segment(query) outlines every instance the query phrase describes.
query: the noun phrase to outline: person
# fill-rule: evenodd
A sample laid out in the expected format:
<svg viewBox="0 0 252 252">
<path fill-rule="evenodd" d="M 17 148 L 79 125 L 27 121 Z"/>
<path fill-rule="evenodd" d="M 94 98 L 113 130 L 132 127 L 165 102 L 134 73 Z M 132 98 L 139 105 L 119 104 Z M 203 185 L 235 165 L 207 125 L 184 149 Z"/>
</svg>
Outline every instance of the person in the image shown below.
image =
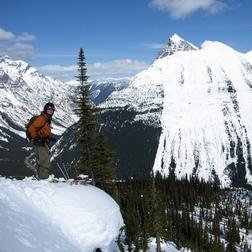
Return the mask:
<svg viewBox="0 0 252 252">
<path fill-rule="evenodd" d="M 40 179 L 46 179 L 49 177 L 50 159 L 50 152 L 48 144 L 49 145 L 50 141 L 55 141 L 55 137 L 52 137 L 51 128 L 52 130 L 51 123 L 52 119 L 55 109 L 55 107 L 53 103 L 50 102 L 45 104 L 44 108 L 40 115 L 39 114 L 29 128 L 29 132 L 31 136 L 34 150 L 36 155 L 37 169 L 37 178 Z"/>
</svg>

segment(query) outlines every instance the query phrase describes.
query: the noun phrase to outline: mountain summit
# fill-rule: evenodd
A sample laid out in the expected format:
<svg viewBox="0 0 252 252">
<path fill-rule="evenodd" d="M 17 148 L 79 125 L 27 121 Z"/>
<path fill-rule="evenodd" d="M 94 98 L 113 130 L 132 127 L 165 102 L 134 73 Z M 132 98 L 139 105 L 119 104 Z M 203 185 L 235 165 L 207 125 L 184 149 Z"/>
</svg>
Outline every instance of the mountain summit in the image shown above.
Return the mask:
<svg viewBox="0 0 252 252">
<path fill-rule="evenodd" d="M 159 54 L 157 58 L 158 59 L 164 58 L 164 57 L 172 55 L 176 52 L 181 51 L 198 50 L 198 48 L 189 42 L 185 40 L 175 33 L 172 37 L 169 38 L 167 45 Z"/>
<path fill-rule="evenodd" d="M 154 171 L 166 176 L 172 172 L 179 178 L 187 176 L 197 176 L 205 180 L 218 181 L 223 186 L 243 186 L 247 184 L 252 184 L 252 163 L 251 159 L 252 125 L 251 109 L 252 105 L 252 65 L 250 59 L 250 54 L 243 54 L 220 42 L 205 41 L 199 49 L 182 39 L 177 34 L 169 39 L 167 48 L 160 55 L 147 69 L 137 74 L 130 85 L 125 89 L 112 95 L 103 105 L 109 109 L 125 109 L 136 112 L 133 118 L 134 122 L 143 122 L 151 127 L 161 127 L 161 133 L 153 167 Z"/>
</svg>

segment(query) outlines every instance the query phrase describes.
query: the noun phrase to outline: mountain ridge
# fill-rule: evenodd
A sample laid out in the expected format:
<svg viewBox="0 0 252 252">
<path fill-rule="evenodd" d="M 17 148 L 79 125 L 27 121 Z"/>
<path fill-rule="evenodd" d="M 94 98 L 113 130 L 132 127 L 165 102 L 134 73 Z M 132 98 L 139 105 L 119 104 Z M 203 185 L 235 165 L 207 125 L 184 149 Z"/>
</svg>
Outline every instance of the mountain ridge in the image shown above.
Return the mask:
<svg viewBox="0 0 252 252">
<path fill-rule="evenodd" d="M 76 96 L 78 92 L 78 85 L 71 85 L 44 75 L 24 61 L 18 60 L 14 60 L 7 55 L 0 57 L 0 147 L 0 174 L 5 175 L 31 175 L 32 172 L 24 167 L 24 159 L 31 151 L 31 144 L 26 142 L 25 127 L 31 117 L 41 113 L 45 104 L 50 101 L 55 104 L 56 110 L 52 120 L 53 134 L 60 136 L 70 126 L 77 122 L 78 118 L 74 111 Z M 91 89 L 93 101 L 98 104 L 109 96 L 112 91 L 121 89 L 128 85 L 128 80 L 122 81 L 118 83 L 114 80 L 108 83 L 104 82 L 91 82 Z"/>
<path fill-rule="evenodd" d="M 102 110 L 101 130 L 109 136 L 111 146 L 119 151 L 116 160 L 120 173 L 125 178 L 133 176 L 139 177 L 148 175 L 151 169 L 163 176 L 167 176 L 172 172 L 179 178 L 187 176 L 197 176 L 206 180 L 217 181 L 223 186 L 242 186 L 252 183 L 251 143 L 252 139 L 252 119 L 250 115 L 252 87 L 252 61 L 250 61 L 250 53 L 245 54 L 238 52 L 223 43 L 214 41 L 204 41 L 199 49 L 187 42 L 192 48 L 178 46 L 185 40 L 175 34 L 172 39 L 171 53 L 158 58 L 146 69 L 134 76 L 130 82 L 112 90 L 109 94 L 100 96 L 102 102 L 99 106 Z M 54 164 L 68 162 L 74 166 L 78 161 L 78 144 L 74 144 L 76 137 L 76 127 L 72 125 L 54 148 Z M 3 72 L 1 86 L 8 79 L 8 75 Z M 2 114 L 6 123 L 8 118 L 6 114 Z M 15 81 L 11 80 L 9 84 L 15 86 Z M 134 150 L 133 146 L 137 146 L 138 150 Z M 17 129 L 13 126 L 13 131 Z M 64 159 L 64 154 L 68 159 Z"/>
<path fill-rule="evenodd" d="M 129 86 L 120 92 L 113 94 L 102 106 L 110 110 L 126 108 L 138 112 L 133 121 L 142 120 L 148 124 L 151 118 L 155 118 L 154 123 L 157 128 L 160 124 L 162 129 L 158 149 L 153 167 L 154 171 L 166 176 L 172 171 L 178 177 L 183 177 L 187 175 L 195 175 L 206 180 L 218 180 L 222 186 L 238 186 L 252 183 L 251 149 L 252 131 L 252 121 L 249 115 L 251 106 L 252 84 L 252 67 L 247 55 L 236 51 L 223 43 L 214 41 L 205 41 L 198 50 L 178 50 L 170 55 L 158 58 L 145 70 L 135 76 Z"/>
<path fill-rule="evenodd" d="M 8 110 L 8 117 L 20 127 L 20 136 L 24 137 L 24 132 L 23 134 L 24 127 L 27 122 L 33 115 L 38 113 L 42 110 L 45 103 L 49 101 L 53 101 L 56 107 L 56 111 L 54 119 L 56 134 L 61 134 L 67 127 L 76 122 L 77 118 L 73 112 L 72 106 L 67 102 L 68 98 L 67 98 L 69 89 L 63 82 L 41 74 L 38 70 L 25 62 L 20 60 L 13 60 L 9 57 L 0 57 L 0 84 L 2 93 L 0 97 L 1 104 L 0 111 L 2 115 Z M 0 120 L 0 125 L 5 124 L 3 116 Z M 65 114 L 68 114 L 68 120 L 66 120 Z M 7 109 L 13 107 L 14 104 L 16 109 Z"/>
</svg>

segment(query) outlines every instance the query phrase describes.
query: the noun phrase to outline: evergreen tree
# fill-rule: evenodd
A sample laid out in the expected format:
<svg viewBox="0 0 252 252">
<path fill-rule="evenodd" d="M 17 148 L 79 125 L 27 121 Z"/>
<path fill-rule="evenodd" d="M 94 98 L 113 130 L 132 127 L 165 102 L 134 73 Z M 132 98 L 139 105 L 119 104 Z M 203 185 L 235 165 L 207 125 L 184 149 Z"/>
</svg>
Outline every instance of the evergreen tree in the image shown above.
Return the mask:
<svg viewBox="0 0 252 252">
<path fill-rule="evenodd" d="M 94 171 L 94 175 L 96 183 L 97 186 L 105 189 L 108 188 L 108 184 L 112 184 L 112 180 L 116 178 L 115 166 L 113 161 L 114 153 L 109 149 L 108 145 L 108 141 L 105 135 L 101 133 L 98 133 L 97 140 L 96 148 L 95 149 L 95 153 L 97 161 L 95 164 Z"/>
<path fill-rule="evenodd" d="M 228 252 L 236 252 L 236 243 L 238 244 L 240 243 L 239 228 L 236 227 L 236 222 L 234 217 L 230 217 L 228 221 L 228 229 L 226 237 L 227 239 L 228 244 L 226 250 Z"/>
<path fill-rule="evenodd" d="M 90 84 L 88 82 L 87 70 L 85 60 L 85 56 L 82 47 L 79 52 L 78 61 L 78 69 L 79 75 L 76 77 L 80 84 L 79 90 L 79 94 L 77 98 L 77 105 L 76 112 L 80 119 L 78 123 L 78 128 L 80 148 L 80 160 L 79 165 L 77 169 L 77 175 L 82 173 L 87 174 L 92 177 L 93 183 L 99 186 L 104 188 L 104 184 L 109 180 L 115 179 L 115 167 L 113 164 L 113 153 L 109 150 L 107 140 L 103 134 L 98 132 L 98 113 L 101 111 L 96 107 L 95 107 L 91 100 L 90 88 Z"/>
<path fill-rule="evenodd" d="M 215 216 L 213 220 L 212 231 L 212 233 L 214 236 L 215 241 L 218 242 L 220 241 L 220 237 L 221 233 L 220 225 L 221 217 L 218 207 L 216 205 L 215 210 Z"/>
<path fill-rule="evenodd" d="M 128 247 L 128 251 L 138 251 L 133 248 L 139 247 L 139 240 L 140 226 L 139 222 L 138 205 L 138 199 L 137 195 L 138 193 L 138 189 L 137 184 L 133 181 L 128 181 L 124 193 L 122 196 L 121 202 L 120 207 L 121 205 L 121 210 L 125 224 L 126 224 L 125 233 L 127 238 L 125 243 Z"/>
<path fill-rule="evenodd" d="M 238 195 L 231 190 L 220 190 L 213 184 L 206 183 L 196 178 L 181 180 L 166 178 L 152 178 L 149 182 L 148 180 L 140 181 L 128 181 L 125 183 L 120 183 L 118 188 L 121 199 L 121 207 L 126 226 L 126 233 L 128 248 L 129 251 L 147 251 L 148 238 L 152 237 L 156 237 L 157 243 L 157 250 L 160 251 L 159 242 L 161 238 L 165 241 L 171 241 L 175 242 L 178 248 L 185 247 L 195 252 L 233 252 L 238 251 L 251 252 L 251 248 L 247 243 L 249 238 L 244 234 L 241 240 L 239 229 L 247 226 L 249 232 L 251 228 L 252 219 L 248 209 L 244 207 L 243 201 L 237 199 Z M 250 207 L 249 201 L 246 207 Z M 237 207 L 234 207 L 237 202 Z M 248 215 L 244 214 L 246 211 Z"/>
<path fill-rule="evenodd" d="M 157 190 L 156 181 L 156 180 L 154 175 L 152 171 L 151 178 L 150 198 L 150 215 L 152 219 L 152 231 L 156 239 L 156 246 L 157 244 L 156 250 L 157 252 L 161 252 L 161 239 L 164 233 L 163 226 L 164 223 L 161 217 L 165 215 L 162 213 L 163 207 L 162 209 L 162 204 L 160 196 Z"/>
<path fill-rule="evenodd" d="M 80 119 L 78 123 L 78 129 L 80 148 L 80 161 L 77 170 L 77 175 L 82 174 L 80 173 L 91 175 L 94 182 L 94 166 L 97 161 L 95 156 L 95 150 L 97 130 L 97 109 L 92 105 L 90 95 L 90 86 L 88 82 L 87 70 L 85 60 L 84 49 L 80 48 L 78 59 L 78 69 L 79 75 L 76 77 L 80 84 L 79 90 L 79 94 L 77 98 L 77 105 L 76 112 Z"/>
</svg>

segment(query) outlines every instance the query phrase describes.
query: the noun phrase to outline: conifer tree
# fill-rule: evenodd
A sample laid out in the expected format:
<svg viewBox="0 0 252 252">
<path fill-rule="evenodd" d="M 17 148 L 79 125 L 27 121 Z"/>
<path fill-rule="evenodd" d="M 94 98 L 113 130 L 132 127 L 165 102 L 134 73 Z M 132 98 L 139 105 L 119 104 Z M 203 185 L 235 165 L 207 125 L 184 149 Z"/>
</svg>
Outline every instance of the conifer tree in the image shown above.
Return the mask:
<svg viewBox="0 0 252 252">
<path fill-rule="evenodd" d="M 234 218 L 235 217 L 230 217 L 227 224 L 228 224 L 227 238 L 226 236 L 228 244 L 226 250 L 228 252 L 236 252 L 236 243 L 240 243 L 239 228 L 236 227 L 236 222 Z"/>
<path fill-rule="evenodd" d="M 152 171 L 151 175 L 151 179 L 150 184 L 151 182 L 150 195 L 150 212 L 152 219 L 152 230 L 156 238 L 156 246 L 157 244 L 156 250 L 157 252 L 161 252 L 161 239 L 163 235 L 163 231 L 162 212 L 162 205 L 160 196 L 158 193 L 156 185 L 156 180 L 154 175 Z"/>
<path fill-rule="evenodd" d="M 113 163 L 113 153 L 109 150 L 108 145 L 106 138 L 103 134 L 98 132 L 98 113 L 101 111 L 96 107 L 95 107 L 91 100 L 90 88 L 90 84 L 88 82 L 87 69 L 85 61 L 84 49 L 80 48 L 78 59 L 78 73 L 77 79 L 80 84 L 79 90 L 79 94 L 77 98 L 77 105 L 76 112 L 80 119 L 78 123 L 78 129 L 80 148 L 80 160 L 79 165 L 77 169 L 77 175 L 82 174 L 80 173 L 91 175 L 94 184 L 97 182 L 98 187 L 102 183 L 109 179 L 111 180 L 115 178 L 115 171 Z"/>
<path fill-rule="evenodd" d="M 97 109 L 92 105 L 90 95 L 90 86 L 88 82 L 87 69 L 85 61 L 84 49 L 80 48 L 78 59 L 78 69 L 79 75 L 78 73 L 77 79 L 80 84 L 79 90 L 79 94 L 77 98 L 77 105 L 76 112 L 80 119 L 78 123 L 78 129 L 80 148 L 80 160 L 79 165 L 77 169 L 77 175 L 82 173 L 91 175 L 93 179 L 93 172 L 94 166 L 97 161 L 94 156 L 95 152 L 96 137 L 97 127 Z"/>
<path fill-rule="evenodd" d="M 97 137 L 97 141 L 95 151 L 95 153 L 97 161 L 95 164 L 94 171 L 94 176 L 96 181 L 96 185 L 100 187 L 105 189 L 107 184 L 112 182 L 110 181 L 116 178 L 115 166 L 113 160 L 114 154 L 110 149 L 109 150 L 107 137 L 103 134 L 102 133 L 98 133 Z"/>
</svg>

